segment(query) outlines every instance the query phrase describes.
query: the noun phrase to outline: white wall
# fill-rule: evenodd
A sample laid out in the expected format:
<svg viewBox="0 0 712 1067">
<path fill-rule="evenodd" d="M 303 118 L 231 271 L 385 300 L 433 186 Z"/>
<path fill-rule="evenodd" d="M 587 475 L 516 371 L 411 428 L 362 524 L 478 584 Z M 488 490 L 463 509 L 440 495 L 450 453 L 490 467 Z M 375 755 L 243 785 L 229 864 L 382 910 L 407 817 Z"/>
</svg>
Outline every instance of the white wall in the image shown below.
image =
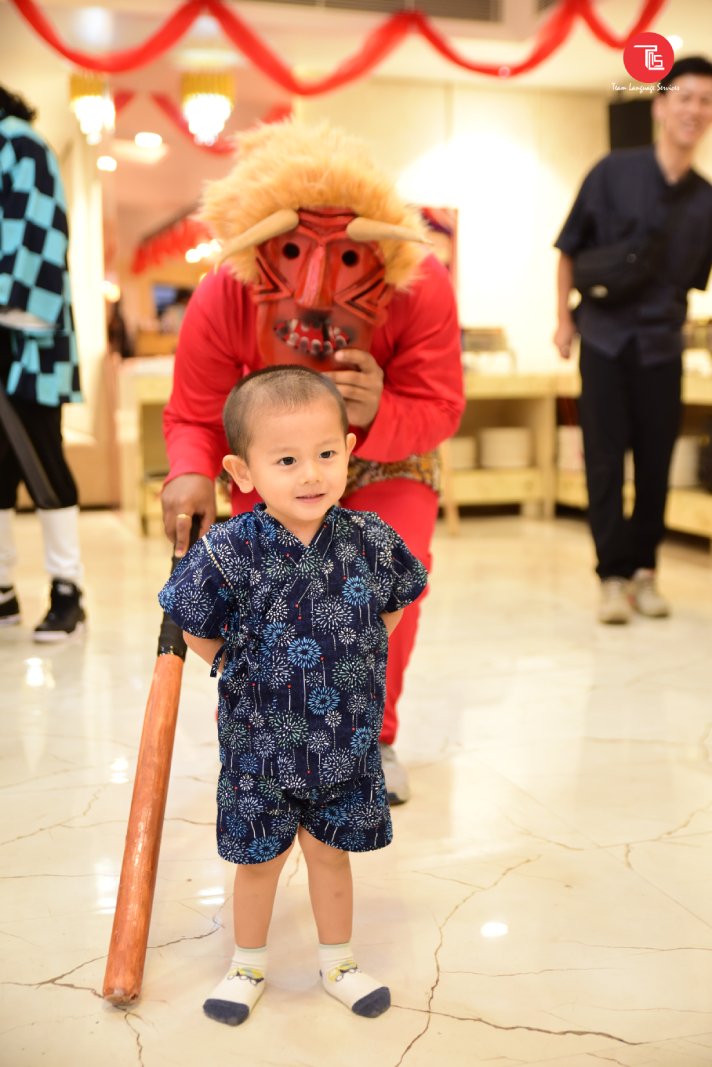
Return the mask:
<svg viewBox="0 0 712 1067">
<path fill-rule="evenodd" d="M 75 431 L 94 436 L 96 432 L 96 393 L 99 386 L 102 360 L 106 349 L 105 306 L 102 288 L 104 269 L 101 184 L 96 166 L 96 150 L 88 146 L 83 135 L 77 132 L 63 153 L 60 162 L 67 200 L 70 230 L 69 261 L 73 308 L 80 363 L 81 384 L 86 403 L 79 405 L 67 405 L 64 415 L 65 425 Z"/>
<path fill-rule="evenodd" d="M 549 370 L 559 362 L 550 340 L 554 327 L 554 275 L 557 255 L 551 247 L 585 172 L 607 149 L 607 101 L 604 94 L 517 89 L 373 80 L 337 93 L 298 103 L 298 113 L 309 122 L 325 117 L 365 139 L 386 168 L 396 176 L 403 195 L 416 202 L 459 209 L 458 294 L 462 326 L 504 326 L 521 370 Z"/>
<path fill-rule="evenodd" d="M 102 284 L 104 277 L 104 253 L 102 215 L 102 188 L 96 165 L 97 150 L 88 146 L 83 135 L 76 129 L 59 159 L 68 202 L 70 231 L 69 262 L 73 307 L 78 347 L 83 404 L 66 404 L 63 409 L 63 427 L 68 459 L 79 486 L 81 503 L 87 505 L 111 503 L 115 498 L 115 491 L 111 449 L 113 434 L 107 399 L 106 353 L 106 315 Z"/>
</svg>

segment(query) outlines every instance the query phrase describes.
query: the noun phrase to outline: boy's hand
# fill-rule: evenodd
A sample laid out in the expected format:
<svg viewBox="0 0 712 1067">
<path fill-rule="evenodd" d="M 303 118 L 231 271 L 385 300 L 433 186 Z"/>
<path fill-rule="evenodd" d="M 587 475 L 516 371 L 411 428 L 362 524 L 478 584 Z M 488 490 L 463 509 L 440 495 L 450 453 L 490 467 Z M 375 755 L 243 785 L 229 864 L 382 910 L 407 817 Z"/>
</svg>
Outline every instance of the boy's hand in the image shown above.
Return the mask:
<svg viewBox="0 0 712 1067">
<path fill-rule="evenodd" d="M 380 616 L 386 628 L 389 638 L 392 633 L 400 621 L 403 614 L 403 607 L 394 612 L 384 612 L 380 614 Z"/>
</svg>

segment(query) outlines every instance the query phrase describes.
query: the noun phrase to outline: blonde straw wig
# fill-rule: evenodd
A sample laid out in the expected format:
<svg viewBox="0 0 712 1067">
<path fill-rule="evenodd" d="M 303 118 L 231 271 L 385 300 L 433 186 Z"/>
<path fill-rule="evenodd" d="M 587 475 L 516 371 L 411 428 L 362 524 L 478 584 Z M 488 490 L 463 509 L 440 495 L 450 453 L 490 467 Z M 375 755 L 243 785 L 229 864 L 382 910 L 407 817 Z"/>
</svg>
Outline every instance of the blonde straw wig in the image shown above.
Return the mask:
<svg viewBox="0 0 712 1067">
<path fill-rule="evenodd" d="M 337 207 L 350 209 L 356 215 L 410 228 L 424 235 L 426 231 L 416 210 L 407 207 L 395 191 L 392 183 L 369 159 L 361 142 L 325 122 L 312 126 L 290 120 L 282 123 L 259 126 L 239 137 L 236 165 L 226 177 L 208 184 L 204 192 L 201 216 L 224 247 L 261 220 L 282 209 Z M 407 240 L 387 239 L 378 242 L 384 257 L 386 283 L 404 289 L 413 278 L 418 264 L 424 253 L 422 245 Z M 238 279 L 244 282 L 255 282 L 258 277 L 255 247 L 227 255 L 227 261 Z"/>
</svg>

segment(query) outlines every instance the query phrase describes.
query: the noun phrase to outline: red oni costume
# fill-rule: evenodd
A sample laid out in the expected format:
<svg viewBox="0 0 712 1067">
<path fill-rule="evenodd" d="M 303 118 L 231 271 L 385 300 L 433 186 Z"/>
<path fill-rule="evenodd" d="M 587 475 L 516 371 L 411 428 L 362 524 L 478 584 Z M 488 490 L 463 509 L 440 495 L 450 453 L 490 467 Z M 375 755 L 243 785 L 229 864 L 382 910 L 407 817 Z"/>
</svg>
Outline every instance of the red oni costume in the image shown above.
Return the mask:
<svg viewBox="0 0 712 1067">
<path fill-rule="evenodd" d="M 395 528 L 415 555 L 430 568 L 430 545 L 438 512 L 436 447 L 456 430 L 464 406 L 458 320 L 449 272 L 431 255 L 417 263 L 417 273 L 408 268 L 408 287 L 398 287 L 398 266 L 393 267 L 393 247 L 406 241 L 396 231 L 381 241 L 367 239 L 371 223 L 355 201 L 352 207 L 324 207 L 326 193 L 316 190 L 317 203 L 306 203 L 314 178 L 296 192 L 305 206 L 269 214 L 267 237 L 256 244 L 247 268 L 236 255 L 242 280 L 237 280 L 233 252 L 244 255 L 245 244 L 226 221 L 222 229 L 215 223 L 230 216 L 224 202 L 206 213 L 224 246 L 229 265 L 207 274 L 191 299 L 181 329 L 176 356 L 173 391 L 163 419 L 170 466 L 168 481 L 187 473 L 216 477 L 228 448 L 222 425 L 222 409 L 228 392 L 240 377 L 268 363 L 303 363 L 317 370 L 346 369 L 331 358 L 339 348 L 369 352 L 384 372 L 384 386 L 376 416 L 368 428 L 353 427 L 358 439 L 342 504 L 349 508 L 374 511 Z M 397 729 L 396 707 L 416 633 L 419 610 L 418 602 L 408 607 L 389 641 L 387 692 L 382 741 L 392 745 Z M 232 486 L 233 512 L 249 511 L 257 499 Z M 332 188 L 330 203 L 342 204 L 349 189 L 342 175 L 339 201 Z M 284 137 L 295 136 L 288 126 Z"/>
</svg>

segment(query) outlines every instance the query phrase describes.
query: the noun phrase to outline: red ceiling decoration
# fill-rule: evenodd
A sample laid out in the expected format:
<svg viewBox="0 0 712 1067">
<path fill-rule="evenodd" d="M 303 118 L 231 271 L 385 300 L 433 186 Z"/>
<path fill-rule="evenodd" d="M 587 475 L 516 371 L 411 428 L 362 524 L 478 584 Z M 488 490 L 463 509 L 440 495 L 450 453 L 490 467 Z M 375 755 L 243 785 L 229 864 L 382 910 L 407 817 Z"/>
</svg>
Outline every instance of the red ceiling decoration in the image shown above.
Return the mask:
<svg viewBox="0 0 712 1067">
<path fill-rule="evenodd" d="M 187 251 L 202 242 L 210 242 L 211 235 L 206 225 L 192 216 L 186 216 L 166 226 L 156 233 L 143 239 L 136 249 L 131 266 L 132 273 L 140 274 L 168 259 L 182 259 Z"/>
<path fill-rule="evenodd" d="M 222 0 L 190 0 L 179 7 L 146 41 L 132 49 L 94 55 L 70 47 L 63 42 L 33 0 L 10 0 L 21 16 L 48 45 L 73 63 L 88 70 L 105 73 L 117 73 L 135 69 L 152 61 L 177 44 L 200 15 L 211 15 L 240 52 L 273 81 L 294 95 L 316 96 L 346 85 L 370 73 L 411 34 L 420 35 L 446 60 L 466 70 L 497 78 L 511 78 L 536 68 L 564 43 L 578 19 L 582 19 L 597 39 L 610 48 L 622 50 L 631 37 L 647 29 L 668 0 L 643 0 L 638 17 L 626 34 L 615 34 L 594 11 L 593 0 L 563 0 L 539 28 L 529 55 L 518 63 L 477 63 L 460 54 L 422 12 L 403 11 L 387 18 L 365 37 L 358 50 L 327 76 L 310 81 L 299 79 L 271 48 Z"/>
</svg>

